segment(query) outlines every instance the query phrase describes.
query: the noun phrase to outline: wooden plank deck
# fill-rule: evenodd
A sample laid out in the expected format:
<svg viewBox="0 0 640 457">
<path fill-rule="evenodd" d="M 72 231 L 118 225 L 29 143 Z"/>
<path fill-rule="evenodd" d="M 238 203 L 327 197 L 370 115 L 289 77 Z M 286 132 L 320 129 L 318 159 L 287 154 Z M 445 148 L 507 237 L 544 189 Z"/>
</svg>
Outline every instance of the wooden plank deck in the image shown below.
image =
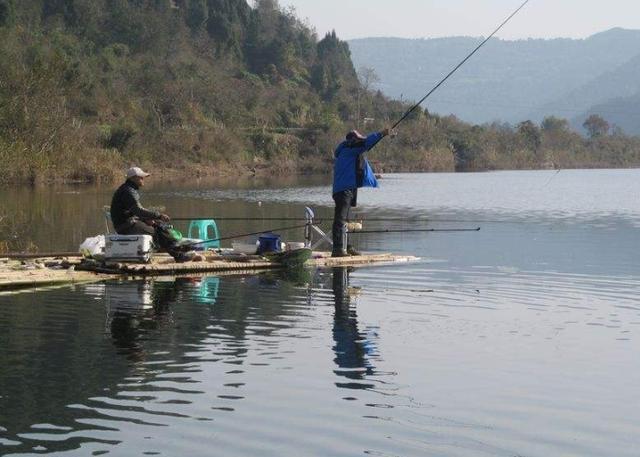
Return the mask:
<svg viewBox="0 0 640 457">
<path fill-rule="evenodd" d="M 132 275 L 159 275 L 189 273 L 229 271 L 238 270 L 259 270 L 285 268 L 282 264 L 269 261 L 257 255 L 237 256 L 222 256 L 210 254 L 205 254 L 205 261 L 177 263 L 169 256 L 165 254 L 155 255 L 151 263 L 131 263 L 117 262 L 101 264 L 81 264 L 77 268 L 83 270 L 109 274 Z M 311 259 L 305 261 L 305 266 L 329 267 L 350 266 L 358 266 L 376 264 L 405 262 L 417 260 L 415 256 L 397 255 L 386 253 L 332 258 L 329 253 L 321 252 L 314 252 Z"/>
<path fill-rule="evenodd" d="M 106 276 L 97 274 L 93 272 L 68 270 L 37 269 L 39 270 L 15 271 L 0 271 L 0 291 L 42 287 L 60 284 L 67 284 L 93 282 L 101 281 L 107 278 Z"/>
<path fill-rule="evenodd" d="M 77 269 L 88 271 L 93 271 L 110 274 L 131 275 L 141 276 L 146 275 L 158 275 L 207 272 L 227 271 L 238 270 L 252 270 L 280 268 L 281 265 L 265 260 L 258 256 L 253 256 L 239 257 L 236 259 L 225 259 L 218 256 L 212 256 L 203 261 L 177 263 L 169 255 L 156 255 L 150 263 L 132 263 L 118 262 L 99 264 L 81 264 Z"/>
<path fill-rule="evenodd" d="M 62 269 L 54 269 L 43 266 L 52 259 L 34 259 L 40 264 L 37 268 L 27 269 L 12 269 L 0 266 L 0 291 L 47 286 L 69 283 L 94 282 L 120 277 L 163 276 L 191 274 L 224 273 L 255 273 L 259 271 L 285 268 L 282 264 L 271 262 L 257 255 L 247 256 L 222 256 L 207 252 L 204 261 L 177 263 L 168 254 L 156 254 L 150 263 L 139 263 L 83 261 L 79 259 L 64 259 L 64 264 L 72 268 Z M 333 258 L 327 252 L 314 252 L 311 258 L 304 265 L 311 267 L 325 267 L 358 266 L 415 261 L 417 257 L 406 255 L 397 255 L 386 253 Z"/>
<path fill-rule="evenodd" d="M 319 253 L 323 256 L 312 257 L 306 264 L 311 266 L 328 267 L 353 266 L 361 266 L 375 264 L 384 264 L 416 261 L 420 258 L 409 255 L 400 255 L 388 253 L 372 254 L 366 254 L 355 256 L 332 258 L 329 253 Z"/>
</svg>

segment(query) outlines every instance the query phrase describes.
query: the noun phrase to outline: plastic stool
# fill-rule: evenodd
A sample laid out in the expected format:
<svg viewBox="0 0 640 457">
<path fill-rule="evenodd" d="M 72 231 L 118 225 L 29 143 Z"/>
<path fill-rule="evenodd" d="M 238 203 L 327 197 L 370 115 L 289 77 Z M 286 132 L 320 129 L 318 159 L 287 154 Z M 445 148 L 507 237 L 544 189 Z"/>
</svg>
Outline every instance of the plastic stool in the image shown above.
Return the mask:
<svg viewBox="0 0 640 457">
<path fill-rule="evenodd" d="M 205 249 L 212 248 L 220 248 L 220 241 L 215 239 L 220 237 L 220 235 L 216 223 L 212 218 L 208 220 L 191 220 L 188 227 L 188 238 L 195 238 L 203 240 L 212 240 L 201 244 Z"/>
</svg>

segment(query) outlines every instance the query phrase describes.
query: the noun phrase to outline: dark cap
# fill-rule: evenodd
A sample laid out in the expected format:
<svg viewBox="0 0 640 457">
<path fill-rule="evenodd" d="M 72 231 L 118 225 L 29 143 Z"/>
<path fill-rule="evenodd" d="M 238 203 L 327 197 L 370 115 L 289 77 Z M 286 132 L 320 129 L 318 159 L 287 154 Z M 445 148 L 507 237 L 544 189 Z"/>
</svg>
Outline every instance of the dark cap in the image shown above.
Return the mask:
<svg viewBox="0 0 640 457">
<path fill-rule="evenodd" d="M 347 133 L 346 138 L 347 141 L 352 141 L 356 139 L 364 140 L 366 137 L 356 130 L 352 130 Z"/>
</svg>

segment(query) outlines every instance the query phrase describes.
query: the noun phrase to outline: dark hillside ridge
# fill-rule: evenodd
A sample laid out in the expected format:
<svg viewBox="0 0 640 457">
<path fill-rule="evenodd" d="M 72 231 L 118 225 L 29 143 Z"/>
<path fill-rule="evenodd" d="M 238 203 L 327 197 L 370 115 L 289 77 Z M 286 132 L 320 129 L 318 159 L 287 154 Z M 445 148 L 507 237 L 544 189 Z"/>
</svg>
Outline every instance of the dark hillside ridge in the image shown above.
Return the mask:
<svg viewBox="0 0 640 457">
<path fill-rule="evenodd" d="M 0 171 L 0 182 L 66 179 L 98 180 L 129 164 L 157 163 L 166 168 L 192 168 L 199 172 L 208 167 L 232 172 L 239 168 L 258 168 L 275 164 L 287 168 L 296 166 L 297 157 L 309 155 L 302 165 L 311 169 L 326 167 L 324 153 L 329 150 L 336 132 L 344 130 L 355 114 L 354 101 L 360 87 L 347 44 L 332 33 L 320 39 L 291 13 L 280 8 L 276 0 L 259 0 L 251 5 L 244 0 L 0 0 L 0 156 L 17 166 Z M 291 136 L 287 129 L 304 132 Z"/>
</svg>

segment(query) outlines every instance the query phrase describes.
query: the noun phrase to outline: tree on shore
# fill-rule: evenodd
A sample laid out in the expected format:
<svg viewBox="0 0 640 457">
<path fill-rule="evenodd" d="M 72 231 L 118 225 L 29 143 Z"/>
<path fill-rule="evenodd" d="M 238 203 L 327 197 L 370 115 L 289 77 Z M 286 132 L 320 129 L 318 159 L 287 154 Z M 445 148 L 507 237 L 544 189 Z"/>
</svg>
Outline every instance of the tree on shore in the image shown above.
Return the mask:
<svg viewBox="0 0 640 457">
<path fill-rule="evenodd" d="M 584 121 L 583 126 L 587 131 L 589 138 L 593 139 L 604 136 L 608 134 L 610 128 L 610 124 L 606 120 L 600 116 L 596 114 L 592 114 Z"/>
</svg>

